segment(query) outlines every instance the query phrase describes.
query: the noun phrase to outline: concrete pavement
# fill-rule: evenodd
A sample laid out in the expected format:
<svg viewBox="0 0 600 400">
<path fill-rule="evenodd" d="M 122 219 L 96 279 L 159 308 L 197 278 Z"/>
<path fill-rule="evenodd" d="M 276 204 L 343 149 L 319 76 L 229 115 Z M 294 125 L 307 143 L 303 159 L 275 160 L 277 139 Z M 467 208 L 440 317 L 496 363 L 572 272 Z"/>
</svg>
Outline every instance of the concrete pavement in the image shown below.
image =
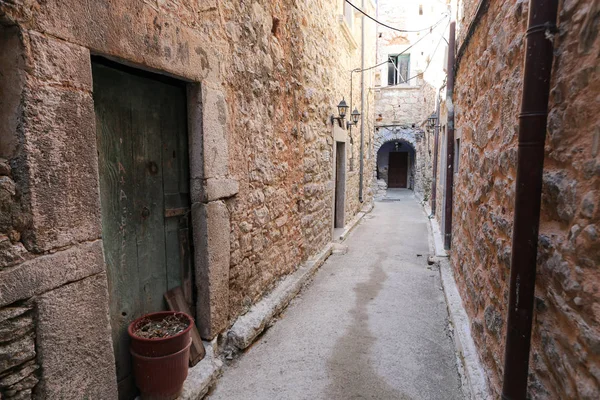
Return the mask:
<svg viewBox="0 0 600 400">
<path fill-rule="evenodd" d="M 343 244 L 348 246 L 347 253 L 333 254 L 315 275 L 314 280 L 291 304 L 276 323 L 243 354 L 228 367 L 210 395 L 210 400 L 332 399 L 462 399 L 462 395 L 453 344 L 447 333 L 447 311 L 437 269 L 429 269 L 427 264 L 428 246 L 427 218 L 409 190 L 388 191 L 387 198 L 376 203 L 375 207 Z"/>
</svg>

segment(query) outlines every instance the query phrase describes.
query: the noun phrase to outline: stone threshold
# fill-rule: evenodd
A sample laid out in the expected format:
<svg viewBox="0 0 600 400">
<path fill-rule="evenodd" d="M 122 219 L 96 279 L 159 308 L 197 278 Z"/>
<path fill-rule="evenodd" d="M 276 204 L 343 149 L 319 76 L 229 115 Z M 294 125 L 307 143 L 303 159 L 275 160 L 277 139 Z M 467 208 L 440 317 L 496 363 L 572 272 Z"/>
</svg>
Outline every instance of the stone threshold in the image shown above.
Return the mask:
<svg viewBox="0 0 600 400">
<path fill-rule="evenodd" d="M 319 254 L 302 264 L 300 268 L 282 280 L 276 288 L 257 303 L 245 314 L 239 317 L 230 329 L 222 335 L 224 343 L 220 344 L 218 339 L 205 343 L 206 357 L 195 366 L 189 369 L 188 375 L 178 400 L 199 400 L 203 398 L 217 381 L 223 370 L 224 364 L 221 357 L 234 353 L 238 353 L 250 346 L 256 339 L 288 305 L 309 281 L 312 276 L 332 253 L 334 242 L 329 242 Z M 337 243 L 344 241 L 365 215 L 373 209 L 373 201 L 364 206 L 361 210 L 345 227 Z"/>
<path fill-rule="evenodd" d="M 452 271 L 448 257 L 448 253 L 444 250 L 442 236 L 436 218 L 430 218 L 428 226 L 430 251 L 435 255 L 433 259 L 439 265 L 440 278 L 445 298 L 451 326 L 449 330 L 455 347 L 457 362 L 462 388 L 465 398 L 473 400 L 485 400 L 492 399 L 487 383 L 484 370 L 480 361 L 476 346 L 472 337 L 469 318 L 463 305 Z M 427 207 L 423 205 L 424 213 L 429 216 Z"/>
<path fill-rule="evenodd" d="M 435 218 L 436 217 L 429 218 L 431 231 L 432 231 L 434 255 L 437 257 L 448 257 L 448 254 L 444 248 L 443 238 L 439 224 Z"/>
<path fill-rule="evenodd" d="M 444 248 L 444 244 L 440 226 L 436 218 L 432 215 L 430 203 L 415 195 L 421 204 L 426 215 L 429 220 L 430 224 L 428 226 L 429 233 L 430 249 L 435 257 L 448 257 L 448 254 Z"/>
<path fill-rule="evenodd" d="M 325 261 L 332 252 L 332 243 L 328 243 L 322 251 L 316 257 L 303 263 L 300 268 L 288 276 L 270 293 L 254 305 L 251 308 L 247 313 L 239 317 L 224 337 L 226 337 L 225 349 L 235 353 L 245 349 L 250 346 L 269 324 L 273 318 L 279 314 L 299 292 L 308 280 Z"/>
<path fill-rule="evenodd" d="M 455 347 L 458 359 L 462 368 L 460 372 L 463 390 L 465 397 L 474 400 L 485 400 L 493 398 L 490 394 L 486 380 L 484 370 L 480 362 L 476 346 L 471 334 L 470 323 L 467 313 L 463 306 L 462 301 L 451 268 L 448 258 L 441 258 L 439 264 L 440 275 L 449 315 L 450 322 L 453 328 L 451 334 Z"/>
</svg>

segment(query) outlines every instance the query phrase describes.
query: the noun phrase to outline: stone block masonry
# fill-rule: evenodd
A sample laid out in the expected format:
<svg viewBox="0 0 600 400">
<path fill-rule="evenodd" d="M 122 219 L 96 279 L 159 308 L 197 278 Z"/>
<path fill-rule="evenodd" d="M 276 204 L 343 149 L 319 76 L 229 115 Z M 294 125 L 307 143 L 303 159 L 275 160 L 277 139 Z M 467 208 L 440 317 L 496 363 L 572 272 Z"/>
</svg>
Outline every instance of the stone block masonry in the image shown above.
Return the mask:
<svg viewBox="0 0 600 400">
<path fill-rule="evenodd" d="M 36 360 L 34 313 L 32 302 L 19 302 L 0 309 L 0 397 L 4 399 L 21 399 L 30 398 L 33 390 L 39 379 L 39 366 Z"/>
<path fill-rule="evenodd" d="M 540 232 L 538 247 L 538 270 L 529 381 L 529 395 L 535 399 L 594 399 L 600 397 L 600 279 L 597 268 L 600 262 L 598 227 L 600 222 L 600 179 L 598 97 L 600 82 L 597 57 L 600 51 L 600 41 L 594 27 L 600 22 L 598 1 L 574 0 L 560 2 L 558 32 L 548 35 L 554 42 L 555 54 L 548 119 Z M 454 99 L 456 115 L 456 132 L 461 141 L 455 181 L 451 261 L 463 301 L 471 321 L 471 329 L 494 396 L 499 397 L 502 381 L 506 311 L 508 295 L 518 131 L 517 124 L 522 86 L 525 32 L 529 10 L 526 1 L 512 2 L 492 2 L 480 20 L 457 68 Z M 458 46 L 465 40 L 466 28 L 473 16 L 478 1 L 465 1 L 462 13 L 466 18 L 459 23 Z"/>
<path fill-rule="evenodd" d="M 193 232 L 196 318 L 204 339 L 214 339 L 233 325 L 236 319 L 308 260 L 321 252 L 332 239 L 334 133 L 329 118 L 343 97 L 360 110 L 359 80 L 355 77 L 352 92 L 349 71 L 360 66 L 360 19 L 356 16 L 353 30 L 343 29 L 343 2 L 266 1 L 136 2 L 121 0 L 110 3 L 74 0 L 50 1 L 34 6 L 28 2 L 0 2 L 0 119 L 7 122 L 0 129 L 0 315 L 25 307 L 23 313 L 6 318 L 0 327 L 24 332 L 18 341 L 0 341 L 0 354 L 20 363 L 1 367 L 0 388 L 3 398 L 36 396 L 51 398 L 115 398 L 116 380 L 108 317 L 111 282 L 107 282 L 102 233 L 98 157 L 91 57 L 103 57 L 128 66 L 178 79 L 186 84 L 191 216 Z M 347 167 L 345 219 L 350 222 L 363 206 L 358 199 L 360 128 L 345 131 Z M 367 92 L 365 108 L 364 202 L 370 203 L 374 119 L 372 90 Z M 375 25 L 369 23 L 366 48 L 374 49 Z M 365 65 L 375 64 L 375 53 L 368 51 Z M 94 348 L 101 349 L 103 356 L 92 362 Z M 367 72 L 365 86 L 373 87 L 373 76 Z M 72 331 L 73 339 L 60 336 Z"/>
<path fill-rule="evenodd" d="M 107 280 L 105 274 L 98 274 L 41 295 L 37 302 L 38 307 L 37 338 L 38 357 L 42 366 L 39 393 L 43 393 L 45 398 L 85 398 L 112 399 L 117 398 L 117 386 L 114 377 L 114 359 L 108 314 L 108 301 Z"/>
</svg>

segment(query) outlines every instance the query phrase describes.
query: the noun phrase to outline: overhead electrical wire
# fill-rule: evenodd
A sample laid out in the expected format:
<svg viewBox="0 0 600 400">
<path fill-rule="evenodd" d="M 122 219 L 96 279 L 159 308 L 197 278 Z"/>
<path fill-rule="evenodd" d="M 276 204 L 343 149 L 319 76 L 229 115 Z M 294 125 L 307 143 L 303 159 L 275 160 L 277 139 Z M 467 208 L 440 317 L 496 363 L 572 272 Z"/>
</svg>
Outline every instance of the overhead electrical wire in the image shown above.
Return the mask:
<svg viewBox="0 0 600 400">
<path fill-rule="evenodd" d="M 399 29 L 386 24 L 379 21 L 368 14 L 366 13 L 358 7 L 348 0 L 345 0 L 345 2 L 362 14 L 366 17 L 370 19 L 378 24 L 394 31 L 406 33 L 414 33 L 421 32 L 432 29 L 432 26 L 418 30 L 411 30 Z M 440 22 L 448 16 L 448 14 L 444 14 L 444 16 L 438 23 Z"/>
<path fill-rule="evenodd" d="M 448 18 L 447 14 L 445 17 L 438 21 L 433 25 L 429 27 L 430 31 L 426 34 L 419 38 L 416 42 L 412 44 L 397 55 L 397 56 L 401 55 L 405 53 L 424 39 L 430 34 L 434 32 L 432 31 L 447 18 Z M 360 72 L 369 70 L 391 62 L 389 59 L 385 61 L 380 63 L 363 69 L 356 68 L 350 72 Z M 443 39 L 443 34 L 441 36 Z M 398 68 L 395 66 L 396 70 Z"/>
<path fill-rule="evenodd" d="M 430 31 L 424 35 L 400 53 L 399 52 L 398 56 L 405 53 L 430 34 L 432 33 L 435 28 L 447 18 L 448 18 L 450 14 L 444 13 L 442 18 L 432 25 L 427 28 L 419 30 L 405 30 L 392 27 L 377 20 L 364 12 L 348 0 L 344 1 L 362 14 L 376 23 L 394 31 L 406 33 L 416 33 L 426 31 Z M 352 76 L 354 72 L 361 72 L 376 68 L 382 65 L 392 62 L 396 71 L 399 68 L 389 59 L 373 66 L 371 66 L 363 69 L 357 68 L 350 71 L 351 77 L 350 101 L 351 103 L 350 108 L 352 108 Z M 416 75 L 406 80 L 405 83 L 413 79 L 419 75 Z M 434 56 L 441 39 L 436 46 L 432 56 Z M 431 58 L 425 69 L 422 73 L 426 71 L 431 61 Z M 440 34 L 441 38 L 445 40 L 442 33 Z M 449 21 L 446 27 L 449 25 Z M 370 90 L 374 88 L 369 88 Z"/>
<path fill-rule="evenodd" d="M 408 82 L 413 79 L 424 74 L 427 70 L 436 53 L 440 43 L 441 43 L 441 39 L 444 39 L 443 35 L 438 42 L 425 68 L 422 72 L 411 77 L 399 84 L 386 86 L 389 87 L 393 87 L 401 85 Z M 450 22 L 450 20 L 446 26 L 446 28 L 447 28 Z"/>
</svg>

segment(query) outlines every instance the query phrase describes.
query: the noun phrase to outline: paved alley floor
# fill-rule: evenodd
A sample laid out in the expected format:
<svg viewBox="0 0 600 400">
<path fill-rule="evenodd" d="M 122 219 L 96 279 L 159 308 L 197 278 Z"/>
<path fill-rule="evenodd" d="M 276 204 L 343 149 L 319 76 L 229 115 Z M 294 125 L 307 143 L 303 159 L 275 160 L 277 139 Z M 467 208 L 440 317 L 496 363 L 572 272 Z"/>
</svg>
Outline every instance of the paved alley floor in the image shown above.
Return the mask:
<svg viewBox="0 0 600 400">
<path fill-rule="evenodd" d="M 348 246 L 347 254 L 333 254 L 317 272 L 312 283 L 295 299 L 275 324 L 253 345 L 226 369 L 209 398 L 213 400 L 330 399 L 462 399 L 453 343 L 447 333 L 447 311 L 437 269 L 428 269 L 427 257 L 429 253 L 427 218 L 409 190 L 388 191 L 387 199 L 375 203 L 375 207 L 343 244 Z"/>
</svg>

